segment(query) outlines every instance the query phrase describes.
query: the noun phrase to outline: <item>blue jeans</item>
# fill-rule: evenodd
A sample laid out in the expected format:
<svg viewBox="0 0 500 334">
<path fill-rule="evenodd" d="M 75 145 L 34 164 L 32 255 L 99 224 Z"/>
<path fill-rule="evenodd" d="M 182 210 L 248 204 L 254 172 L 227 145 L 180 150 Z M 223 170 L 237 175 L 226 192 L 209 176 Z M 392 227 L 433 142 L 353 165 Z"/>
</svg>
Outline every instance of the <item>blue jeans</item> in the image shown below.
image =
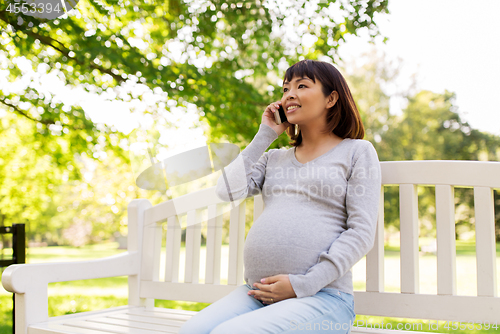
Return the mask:
<svg viewBox="0 0 500 334">
<path fill-rule="evenodd" d="M 241 334 L 247 333 L 251 334 L 278 333 L 332 333 L 345 334 L 350 333 L 355 318 L 354 307 L 354 296 L 332 288 L 323 288 L 313 296 L 287 299 L 271 304 L 264 304 L 259 300 L 246 294 L 252 287 L 246 284 L 240 286 L 231 293 L 210 305 L 193 316 L 181 328 L 178 334 L 232 334 L 236 333 Z"/>
</svg>

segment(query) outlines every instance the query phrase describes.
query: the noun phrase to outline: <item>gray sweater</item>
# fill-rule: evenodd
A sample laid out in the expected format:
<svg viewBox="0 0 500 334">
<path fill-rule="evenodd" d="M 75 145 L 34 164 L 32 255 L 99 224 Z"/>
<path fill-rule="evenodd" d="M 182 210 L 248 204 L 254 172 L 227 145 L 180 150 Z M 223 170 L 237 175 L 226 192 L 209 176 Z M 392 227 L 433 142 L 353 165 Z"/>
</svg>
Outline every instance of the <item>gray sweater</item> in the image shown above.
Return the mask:
<svg viewBox="0 0 500 334">
<path fill-rule="evenodd" d="M 266 150 L 278 136 L 270 126 L 261 124 L 258 132 L 250 144 L 225 168 L 226 180 L 222 174 L 217 181 L 216 194 L 223 201 L 233 201 L 262 194 L 266 208 L 254 223 L 247 235 L 244 247 L 244 280 L 251 286 L 262 278 L 287 273 L 297 298 L 315 295 L 323 287 L 334 288 L 352 295 L 353 287 L 351 267 L 373 247 L 381 187 L 380 165 L 376 151 L 370 141 L 347 138 L 326 153 L 303 165 L 295 158 L 295 148 Z"/>
</svg>

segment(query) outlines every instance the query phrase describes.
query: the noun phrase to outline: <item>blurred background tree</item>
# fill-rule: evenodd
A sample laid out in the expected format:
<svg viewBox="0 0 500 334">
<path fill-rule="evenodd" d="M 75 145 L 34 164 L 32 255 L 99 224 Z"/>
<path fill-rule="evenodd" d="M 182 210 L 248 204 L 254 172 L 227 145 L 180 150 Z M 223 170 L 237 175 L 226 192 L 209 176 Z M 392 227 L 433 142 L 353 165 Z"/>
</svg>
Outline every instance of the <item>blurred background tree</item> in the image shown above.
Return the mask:
<svg viewBox="0 0 500 334">
<path fill-rule="evenodd" d="M 428 91 L 414 91 L 414 83 L 407 87 L 399 87 L 391 94 L 402 97 L 407 103 L 400 114 L 391 114 L 389 108 L 391 95 L 387 94 L 388 86 L 394 86 L 398 74 L 399 64 L 386 62 L 384 55 L 375 50 L 370 54 L 365 54 L 364 65 L 356 65 L 356 60 L 346 61 L 344 72 L 361 114 L 366 130 L 365 139 L 373 143 L 381 161 L 418 160 L 461 160 L 500 161 L 500 137 L 479 131 L 460 119 L 454 93 L 450 92 L 436 93 Z M 472 188 L 456 188 L 455 193 L 456 203 L 461 203 L 456 209 L 456 237 L 469 236 L 474 229 L 474 205 Z M 418 186 L 420 236 L 436 237 L 435 220 L 435 196 L 434 187 Z M 385 187 L 385 224 L 388 230 L 399 231 L 399 196 L 398 187 Z M 496 240 L 500 242 L 500 194 L 495 190 Z"/>
</svg>

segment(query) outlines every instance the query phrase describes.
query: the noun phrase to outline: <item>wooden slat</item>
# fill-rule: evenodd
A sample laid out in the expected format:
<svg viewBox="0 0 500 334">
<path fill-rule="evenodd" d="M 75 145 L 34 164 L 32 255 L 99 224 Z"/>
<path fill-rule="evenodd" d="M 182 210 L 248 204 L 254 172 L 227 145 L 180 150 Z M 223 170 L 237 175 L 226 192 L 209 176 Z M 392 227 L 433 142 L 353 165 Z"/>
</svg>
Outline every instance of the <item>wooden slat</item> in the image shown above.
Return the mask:
<svg viewBox="0 0 500 334">
<path fill-rule="evenodd" d="M 500 323 L 500 316 L 498 312 L 500 309 L 500 298 L 469 296 L 434 295 L 428 294 L 406 294 L 382 292 L 383 293 L 372 292 L 354 291 L 355 303 L 355 313 L 359 315 L 366 315 L 390 317 L 455 321 L 460 321 L 464 323 L 469 321 L 482 322 L 488 321 L 491 323 L 495 322 Z"/>
<path fill-rule="evenodd" d="M 208 207 L 208 209 L 207 237 L 206 242 L 206 263 L 205 284 L 220 284 L 221 264 L 222 229 L 223 225 L 223 211 L 222 205 L 212 205 Z"/>
<path fill-rule="evenodd" d="M 97 323 L 90 321 L 80 320 L 76 320 L 63 324 L 66 326 L 94 330 L 100 330 L 113 333 L 122 334 L 148 334 L 169 333 L 173 333 L 173 331 L 169 331 L 165 330 L 161 332 L 154 330 L 143 329 L 136 327 L 126 327 L 119 325 L 113 325 L 109 324 Z"/>
<path fill-rule="evenodd" d="M 181 233 L 182 231 L 178 216 L 172 216 L 168 218 L 167 224 L 166 247 L 165 279 L 165 281 L 170 282 L 179 282 L 179 266 L 180 260 L 181 238 Z"/>
<path fill-rule="evenodd" d="M 181 322 L 185 321 L 198 312 L 192 311 L 182 310 L 166 309 L 156 307 L 152 309 L 147 309 L 143 308 L 138 310 L 132 310 L 126 315 L 144 317 L 145 319 L 156 320 L 161 320 L 178 322 L 181 321 Z M 180 310 L 183 313 L 179 313 Z"/>
<path fill-rule="evenodd" d="M 496 253 L 495 234 L 494 206 L 493 189 L 488 187 L 474 187 L 475 228 L 476 232 L 477 282 L 477 290 L 478 296 L 484 296 L 497 297 Z"/>
<path fill-rule="evenodd" d="M 197 311 L 184 310 L 180 309 L 172 309 L 157 307 L 153 308 L 155 309 L 136 308 L 132 308 L 127 312 L 130 314 L 141 314 L 143 315 L 158 314 L 162 316 L 180 315 L 184 315 L 191 316 L 197 313 Z"/>
<path fill-rule="evenodd" d="M 70 314 L 54 317 L 49 318 L 48 322 L 61 323 L 65 322 L 71 319 L 85 319 L 103 315 L 107 316 L 130 312 L 136 310 L 144 310 L 147 308 L 143 307 L 131 306 L 126 305 L 124 306 L 115 307 L 102 310 L 97 310 L 84 312 L 80 313 Z"/>
<path fill-rule="evenodd" d="M 138 308 L 129 309 L 128 314 L 132 314 L 153 315 L 166 316 L 167 318 L 172 315 L 176 315 L 191 316 L 195 315 L 198 312 L 194 311 L 182 310 L 174 309 L 170 308 L 156 307 L 152 309 L 149 309 L 142 307 Z M 177 286 L 182 283 L 176 283 Z"/>
<path fill-rule="evenodd" d="M 384 188 L 382 185 L 380 193 L 379 207 L 377 223 L 374 246 L 366 255 L 366 291 L 376 291 L 380 292 L 384 291 Z"/>
<path fill-rule="evenodd" d="M 228 280 L 228 285 L 240 285 L 244 283 L 243 274 L 243 250 L 245 235 L 245 214 L 246 202 L 242 202 L 241 204 L 233 208 L 230 213 L 229 247 Z"/>
<path fill-rule="evenodd" d="M 165 300 L 170 300 L 189 301 L 207 303 L 212 303 L 223 297 L 238 287 L 235 285 L 223 285 L 201 284 L 174 283 L 166 282 L 147 282 L 143 281 L 141 284 L 141 295 L 149 298 L 153 298 Z"/>
<path fill-rule="evenodd" d="M 419 277 L 418 254 L 418 206 L 417 187 L 413 184 L 400 184 L 400 239 L 401 283 L 401 293 L 419 293 Z"/>
<path fill-rule="evenodd" d="M 435 189 L 436 205 L 436 220 L 437 242 L 437 293 L 441 295 L 456 295 L 456 256 L 455 233 L 455 214 L 454 191 L 454 187 L 450 185 L 436 185 Z"/>
<path fill-rule="evenodd" d="M 102 317 L 98 318 L 93 318 L 86 321 L 91 322 L 98 324 L 110 325 L 121 326 L 130 328 L 135 329 L 143 329 L 157 331 L 162 332 L 166 331 L 173 332 L 177 331 L 182 323 L 178 323 L 173 326 L 170 323 L 169 325 L 165 324 L 157 324 L 150 322 L 139 321 L 131 319 L 119 319 L 108 317 Z"/>
<path fill-rule="evenodd" d="M 201 214 L 200 210 L 192 210 L 187 213 L 186 239 L 185 246 L 186 255 L 185 270 L 185 276 L 184 281 L 187 283 L 199 283 L 200 252 L 201 238 Z"/>
<path fill-rule="evenodd" d="M 152 221 L 151 213 L 150 209 L 145 211 L 145 222 L 143 232 L 142 257 L 141 266 L 141 280 L 153 280 L 154 264 L 155 259 L 158 259 L 155 255 L 155 239 L 157 235 L 158 230 L 162 227 Z"/>
<path fill-rule="evenodd" d="M 67 326 L 57 323 L 52 323 L 44 323 L 33 325 L 28 328 L 28 334 L 55 334 L 53 333 L 62 334 L 108 334 L 111 332 L 106 331 L 87 329 L 89 328 L 83 328 L 77 327 Z"/>
<path fill-rule="evenodd" d="M 500 175 L 500 163 L 496 162 L 470 161 L 442 160 L 423 160 L 421 161 L 394 161 L 380 162 L 382 173 L 382 184 L 407 184 L 436 185 L 441 184 L 445 185 L 466 186 L 478 186 L 500 188 L 500 178 L 493 175 Z"/>
<path fill-rule="evenodd" d="M 154 229 L 153 252 L 153 266 L 152 271 L 153 269 L 152 277 L 154 281 L 158 281 L 159 279 L 160 262 L 161 258 L 162 238 L 162 233 L 163 229 L 162 224 L 158 223 L 149 226 L 146 228 L 150 228 Z"/>
<path fill-rule="evenodd" d="M 177 319 L 175 320 L 157 317 L 153 317 L 140 315 L 130 314 L 118 314 L 107 317 L 111 319 L 116 319 L 134 321 L 154 324 L 161 325 L 176 327 L 180 327 L 185 320 L 190 317 L 185 317 L 181 320 Z"/>
<path fill-rule="evenodd" d="M 134 199 L 129 203 L 127 211 L 128 219 L 128 224 L 127 247 L 128 252 L 136 252 L 140 254 L 142 250 L 143 233 L 145 222 L 145 210 L 151 208 L 152 206 L 149 200 L 143 199 Z M 140 275 L 130 275 L 128 278 L 128 304 L 136 306 L 145 306 L 146 303 L 151 306 L 154 301 L 149 300 L 149 301 L 141 299 L 139 295 Z"/>
</svg>

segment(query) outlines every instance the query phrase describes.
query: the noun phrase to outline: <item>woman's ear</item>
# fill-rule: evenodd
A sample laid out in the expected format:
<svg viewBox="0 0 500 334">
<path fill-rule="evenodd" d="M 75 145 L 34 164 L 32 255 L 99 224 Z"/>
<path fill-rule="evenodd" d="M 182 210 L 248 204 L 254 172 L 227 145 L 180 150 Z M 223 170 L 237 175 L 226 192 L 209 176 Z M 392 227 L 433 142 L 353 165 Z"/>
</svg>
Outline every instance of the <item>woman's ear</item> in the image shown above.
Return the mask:
<svg viewBox="0 0 500 334">
<path fill-rule="evenodd" d="M 333 107 L 336 103 L 339 97 L 339 95 L 337 91 L 333 91 L 330 95 L 328 100 L 327 107 L 328 108 L 329 108 Z"/>
</svg>

